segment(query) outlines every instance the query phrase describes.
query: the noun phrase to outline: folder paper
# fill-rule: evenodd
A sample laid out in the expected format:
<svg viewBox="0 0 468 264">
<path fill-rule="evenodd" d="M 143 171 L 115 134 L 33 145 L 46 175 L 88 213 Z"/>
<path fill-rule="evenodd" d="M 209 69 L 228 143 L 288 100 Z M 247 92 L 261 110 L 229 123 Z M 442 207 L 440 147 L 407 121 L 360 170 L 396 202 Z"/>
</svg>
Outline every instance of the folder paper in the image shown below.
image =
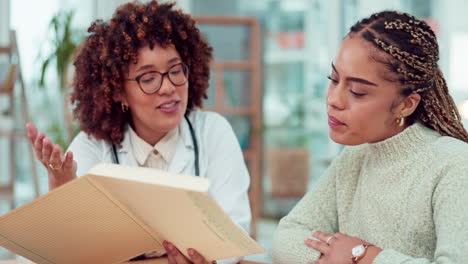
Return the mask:
<svg viewBox="0 0 468 264">
<path fill-rule="evenodd" d="M 204 256 L 208 261 L 243 256 L 265 252 L 244 230 L 234 223 L 215 201 L 207 193 L 209 182 L 206 178 L 177 174 L 151 168 L 129 167 L 112 164 L 100 164 L 90 170 L 87 175 L 77 178 L 22 206 L 11 211 L 0 217 L 0 246 L 1 246 L 36 263 L 120 263 L 143 253 L 164 250 L 161 243 L 165 240 L 172 242 L 182 253 L 187 254 L 187 248 L 194 248 Z"/>
</svg>

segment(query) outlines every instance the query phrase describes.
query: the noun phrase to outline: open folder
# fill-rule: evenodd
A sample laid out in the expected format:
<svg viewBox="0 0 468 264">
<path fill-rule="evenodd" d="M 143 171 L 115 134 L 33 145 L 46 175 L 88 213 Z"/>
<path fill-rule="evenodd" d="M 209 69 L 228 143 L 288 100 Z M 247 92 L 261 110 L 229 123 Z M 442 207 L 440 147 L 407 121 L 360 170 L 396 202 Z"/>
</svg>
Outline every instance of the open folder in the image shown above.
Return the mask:
<svg viewBox="0 0 468 264">
<path fill-rule="evenodd" d="M 161 243 L 166 240 L 171 242 L 187 255 L 187 248 L 194 248 L 209 261 L 255 254 L 265 252 L 244 230 L 234 223 L 215 201 L 207 193 L 209 181 L 203 178 L 172 173 L 155 169 L 107 164 L 100 164 L 90 170 L 87 175 L 78 178 L 22 206 L 11 211 L 0 217 L 0 245 L 36 263 L 120 263 L 143 253 L 164 250 Z"/>
</svg>

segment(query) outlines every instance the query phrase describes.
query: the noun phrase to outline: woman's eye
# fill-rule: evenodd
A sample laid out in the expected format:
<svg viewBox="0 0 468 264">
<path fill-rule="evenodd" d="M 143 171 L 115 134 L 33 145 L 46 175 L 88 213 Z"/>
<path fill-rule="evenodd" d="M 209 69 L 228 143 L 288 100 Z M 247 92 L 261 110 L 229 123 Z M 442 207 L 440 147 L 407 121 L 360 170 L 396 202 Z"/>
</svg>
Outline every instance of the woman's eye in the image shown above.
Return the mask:
<svg viewBox="0 0 468 264">
<path fill-rule="evenodd" d="M 146 79 L 141 79 L 140 81 L 144 83 L 150 83 L 154 81 L 154 78 L 148 78 Z"/>
<path fill-rule="evenodd" d="M 338 81 L 334 79 L 329 75 L 327 77 L 333 84 L 337 84 L 338 82 Z"/>
<path fill-rule="evenodd" d="M 358 97 L 362 97 L 366 95 L 365 93 L 361 93 L 355 92 L 351 90 L 349 91 L 353 94 L 351 95 Z"/>
<path fill-rule="evenodd" d="M 170 74 L 172 75 L 176 75 L 182 72 L 181 71 L 181 70 L 177 70 L 175 71 L 171 71 Z"/>
</svg>

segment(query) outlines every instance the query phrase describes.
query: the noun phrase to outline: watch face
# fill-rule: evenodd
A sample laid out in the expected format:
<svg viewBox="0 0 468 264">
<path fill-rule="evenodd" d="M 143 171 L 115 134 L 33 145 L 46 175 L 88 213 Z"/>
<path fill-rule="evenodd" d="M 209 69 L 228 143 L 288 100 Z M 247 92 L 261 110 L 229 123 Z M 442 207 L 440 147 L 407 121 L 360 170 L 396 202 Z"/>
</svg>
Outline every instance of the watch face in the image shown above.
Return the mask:
<svg viewBox="0 0 468 264">
<path fill-rule="evenodd" d="M 352 253 L 353 257 L 359 257 L 363 255 L 365 251 L 365 247 L 363 245 L 359 245 L 357 246 L 352 249 Z"/>
</svg>

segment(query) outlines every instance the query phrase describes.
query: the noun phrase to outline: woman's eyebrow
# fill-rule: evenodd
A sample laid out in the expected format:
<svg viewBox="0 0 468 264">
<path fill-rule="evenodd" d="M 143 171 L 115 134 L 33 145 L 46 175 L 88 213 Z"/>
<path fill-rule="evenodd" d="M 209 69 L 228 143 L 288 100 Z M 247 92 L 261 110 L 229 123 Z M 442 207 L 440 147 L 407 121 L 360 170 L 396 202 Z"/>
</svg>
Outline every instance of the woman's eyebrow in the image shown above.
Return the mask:
<svg viewBox="0 0 468 264">
<path fill-rule="evenodd" d="M 147 64 L 145 65 L 144 65 L 138 68 L 135 72 L 140 72 L 140 71 L 155 67 L 155 65 L 153 64 Z M 174 57 L 170 59 L 169 59 L 166 64 L 170 64 L 172 63 L 181 61 L 182 60 L 178 57 Z"/>
<path fill-rule="evenodd" d="M 353 82 L 361 83 L 362 84 L 374 86 L 378 86 L 377 84 L 365 79 L 356 77 L 347 77 L 346 80 Z M 334 71 L 338 74 L 338 72 L 336 68 L 333 63 L 331 65 Z"/>
<path fill-rule="evenodd" d="M 182 60 L 178 57 L 173 57 L 175 58 L 171 58 L 171 59 L 167 61 L 167 64 L 171 64 L 172 63 L 181 61 Z"/>
<path fill-rule="evenodd" d="M 354 77 L 347 77 L 346 79 L 350 81 L 359 83 L 367 85 L 375 86 L 379 86 L 378 85 L 365 79 Z"/>
<path fill-rule="evenodd" d="M 144 65 L 138 68 L 135 72 L 137 72 L 151 68 L 155 67 L 155 65 L 151 64 L 147 64 L 145 65 Z"/>
</svg>

